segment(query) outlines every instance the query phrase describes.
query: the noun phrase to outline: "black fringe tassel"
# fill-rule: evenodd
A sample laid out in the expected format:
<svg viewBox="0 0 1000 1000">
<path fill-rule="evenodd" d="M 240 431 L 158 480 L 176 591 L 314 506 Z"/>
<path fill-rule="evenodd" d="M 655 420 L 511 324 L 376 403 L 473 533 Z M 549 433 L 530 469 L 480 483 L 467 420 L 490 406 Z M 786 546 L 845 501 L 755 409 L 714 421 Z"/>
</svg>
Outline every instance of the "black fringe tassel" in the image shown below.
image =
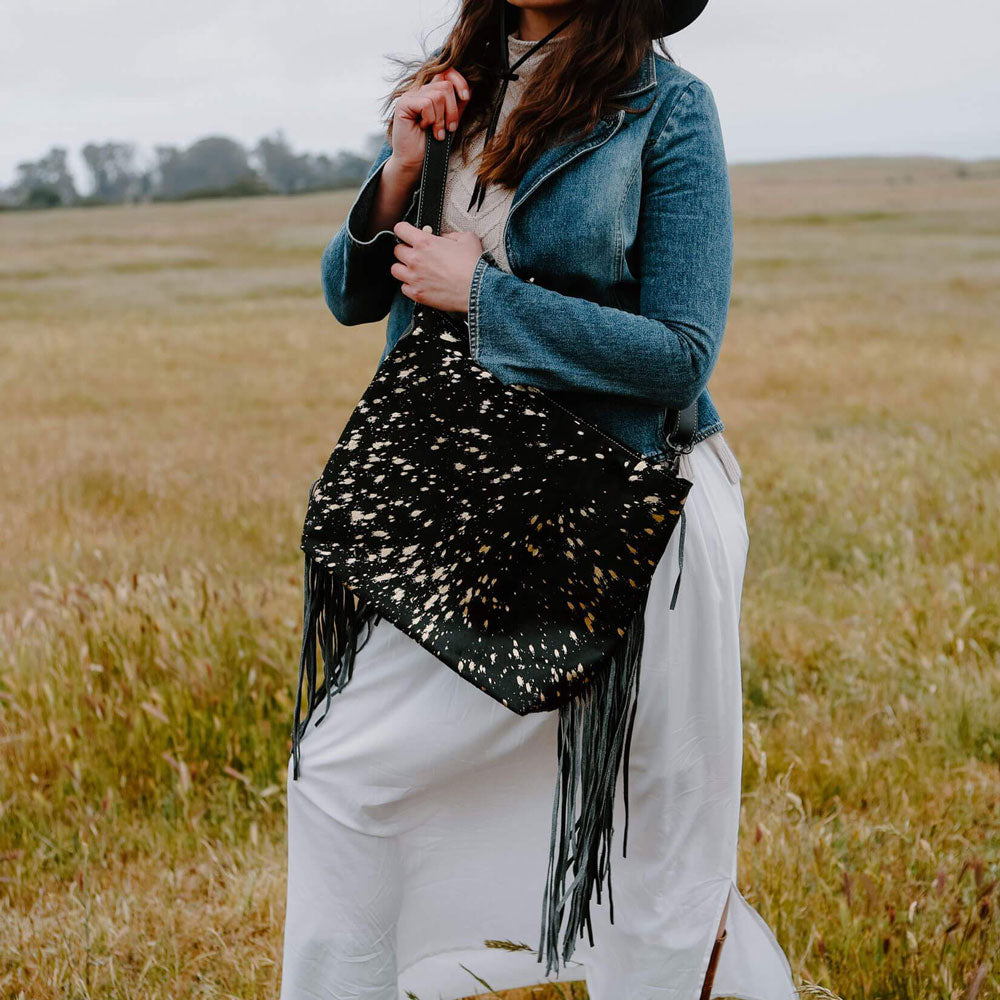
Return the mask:
<svg viewBox="0 0 1000 1000">
<path fill-rule="evenodd" d="M 325 698 L 324 714 L 315 721 L 317 725 L 324 718 L 333 694 L 340 692 L 351 678 L 356 655 L 363 648 L 379 618 L 378 612 L 336 579 L 327 568 L 316 562 L 307 553 L 305 557 L 304 584 L 303 638 L 292 735 L 293 780 L 298 778 L 300 769 L 300 743 L 314 711 Z M 307 681 L 306 716 L 301 720 L 303 678 Z M 321 654 L 324 674 L 322 682 L 318 684 L 317 643 Z"/>
<path fill-rule="evenodd" d="M 568 961 L 585 926 L 592 946 L 594 941 L 590 912 L 591 896 L 596 887 L 596 902 L 601 903 L 601 891 L 606 877 L 610 920 L 614 920 L 610 865 L 615 790 L 618 767 L 624 763 L 625 826 L 622 851 L 625 857 L 628 825 L 628 758 L 637 705 L 640 666 L 644 636 L 644 604 L 640 606 L 611 665 L 592 681 L 589 689 L 560 707 L 557 744 L 558 776 L 553 805 L 549 864 L 544 896 L 538 962 L 546 961 L 546 975 L 559 969 L 559 933 L 564 922 L 562 961 Z M 564 883 L 572 870 L 572 881 L 567 888 Z"/>
</svg>

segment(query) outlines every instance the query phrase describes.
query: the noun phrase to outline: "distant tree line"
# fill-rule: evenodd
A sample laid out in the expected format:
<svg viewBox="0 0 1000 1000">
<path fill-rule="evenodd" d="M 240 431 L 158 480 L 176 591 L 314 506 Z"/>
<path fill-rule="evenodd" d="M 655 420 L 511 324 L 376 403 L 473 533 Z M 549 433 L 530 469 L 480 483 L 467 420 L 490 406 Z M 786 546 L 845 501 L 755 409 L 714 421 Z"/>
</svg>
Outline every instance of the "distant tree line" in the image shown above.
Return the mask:
<svg viewBox="0 0 1000 1000">
<path fill-rule="evenodd" d="M 380 132 L 369 136 L 363 152 L 340 151 L 331 155 L 294 152 L 281 130 L 260 140 L 250 149 L 225 136 L 206 136 L 186 148 L 168 145 L 155 146 L 152 162 L 142 162 L 135 143 L 121 142 L 88 143 L 80 151 L 91 181 L 90 192 L 81 195 L 69 166 L 67 148 L 55 147 L 38 160 L 19 162 L 13 185 L 0 188 L 0 209 L 29 209 L 76 205 L 113 204 L 276 193 L 289 194 L 357 186 L 363 181 L 368 168 L 384 137 Z"/>
</svg>

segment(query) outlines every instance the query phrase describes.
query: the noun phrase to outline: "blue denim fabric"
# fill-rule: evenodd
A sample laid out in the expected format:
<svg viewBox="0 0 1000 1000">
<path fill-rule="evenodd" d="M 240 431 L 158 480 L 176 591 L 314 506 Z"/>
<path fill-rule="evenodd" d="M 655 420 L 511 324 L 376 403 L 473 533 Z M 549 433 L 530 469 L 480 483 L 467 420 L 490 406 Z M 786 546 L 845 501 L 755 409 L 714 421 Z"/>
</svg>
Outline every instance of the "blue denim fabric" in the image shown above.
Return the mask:
<svg viewBox="0 0 1000 1000">
<path fill-rule="evenodd" d="M 732 277 L 733 231 L 729 174 L 716 106 L 710 87 L 693 74 L 655 53 L 650 45 L 642 66 L 618 94 L 633 108 L 652 106 L 638 114 L 622 110 L 604 116 L 588 134 L 549 147 L 530 165 L 517 186 L 503 236 L 511 272 L 507 272 L 485 250 L 476 265 L 470 289 L 467 320 L 472 358 L 502 380 L 536 385 L 634 449 L 656 459 L 666 454 L 663 422 L 668 411 L 698 401 L 697 441 L 725 427 L 706 387 L 720 351 L 728 310 Z M 321 271 L 326 304 L 341 323 L 351 325 L 388 319 L 382 362 L 410 325 L 414 305 L 389 271 L 397 238 L 391 229 L 362 240 L 382 166 L 392 151 L 387 140 L 380 149 L 344 223 L 323 251 Z M 419 191 L 403 217 L 415 224 Z"/>
</svg>

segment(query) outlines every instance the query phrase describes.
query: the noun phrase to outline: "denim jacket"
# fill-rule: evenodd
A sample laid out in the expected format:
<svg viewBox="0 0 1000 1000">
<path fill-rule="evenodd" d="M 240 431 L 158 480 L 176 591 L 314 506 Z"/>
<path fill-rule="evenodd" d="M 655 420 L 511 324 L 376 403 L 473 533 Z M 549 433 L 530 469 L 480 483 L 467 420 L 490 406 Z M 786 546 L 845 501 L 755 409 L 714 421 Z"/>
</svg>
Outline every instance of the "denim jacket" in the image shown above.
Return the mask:
<svg viewBox="0 0 1000 1000">
<path fill-rule="evenodd" d="M 696 442 L 725 427 L 706 386 L 719 352 L 727 317 L 732 277 L 733 231 L 729 175 L 715 100 L 709 87 L 695 75 L 655 53 L 650 44 L 641 67 L 616 94 L 632 107 L 651 106 L 640 114 L 620 110 L 604 116 L 587 134 L 548 147 L 526 170 L 516 188 L 503 235 L 510 271 L 502 270 L 487 250 L 479 257 L 470 286 L 467 319 L 471 357 L 505 383 L 534 384 L 630 447 L 655 460 L 667 454 L 663 424 L 668 412 L 698 401 Z M 391 145 L 384 141 L 344 221 L 322 253 L 321 272 L 326 305 L 343 325 L 370 323 L 388 317 L 382 361 L 409 328 L 414 306 L 390 271 L 397 239 L 391 228 L 363 240 L 374 196 Z M 403 217 L 415 224 L 419 189 Z"/>
</svg>

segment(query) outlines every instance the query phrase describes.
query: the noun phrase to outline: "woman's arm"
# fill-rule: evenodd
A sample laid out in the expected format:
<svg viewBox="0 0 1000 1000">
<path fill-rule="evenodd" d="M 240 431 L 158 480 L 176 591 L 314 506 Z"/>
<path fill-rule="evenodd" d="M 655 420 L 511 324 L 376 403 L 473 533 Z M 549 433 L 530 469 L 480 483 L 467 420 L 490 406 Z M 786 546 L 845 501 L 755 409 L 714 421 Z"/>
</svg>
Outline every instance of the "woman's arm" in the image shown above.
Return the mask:
<svg viewBox="0 0 1000 1000">
<path fill-rule="evenodd" d="M 407 214 L 414 202 L 413 198 L 419 183 L 421 170 L 402 166 L 396 162 L 396 157 L 392 156 L 381 166 L 381 180 L 377 186 L 364 234 L 365 238 L 370 239 L 379 232 L 390 229 Z"/>
<path fill-rule="evenodd" d="M 384 318 L 400 285 L 390 270 L 395 261 L 394 250 L 398 241 L 391 226 L 403 220 L 415 224 L 419 199 L 419 182 L 423 163 L 427 128 L 434 128 L 437 139 L 444 139 L 447 130 L 455 131 L 470 98 L 469 84 L 458 71 L 450 67 L 420 86 L 409 89 L 397 98 L 393 114 L 392 141 L 385 138 L 341 227 L 324 249 L 321 261 L 322 284 L 327 305 L 340 322 L 346 325 L 375 322 Z"/>
<path fill-rule="evenodd" d="M 321 260 L 321 276 L 325 300 L 331 311 L 343 325 L 380 321 L 389 311 L 398 283 L 389 271 L 393 263 L 396 237 L 391 227 L 394 220 L 385 228 L 379 228 L 388 208 L 404 204 L 406 177 L 394 177 L 390 159 L 393 147 L 386 138 L 370 167 L 366 178 L 340 228 L 324 249 Z M 417 175 L 413 180 L 409 205 L 399 218 L 415 223 L 419 196 Z M 390 187 L 388 195 L 381 190 Z M 386 169 L 391 175 L 385 178 Z"/>
<path fill-rule="evenodd" d="M 501 270 L 486 253 L 478 261 L 469 292 L 468 317 L 472 357 L 504 382 L 533 384 L 543 389 L 584 390 L 634 397 L 661 407 L 683 409 L 703 392 L 718 356 L 727 317 L 732 277 L 733 232 L 729 175 L 716 106 L 709 86 L 694 79 L 678 98 L 644 163 L 642 201 L 637 242 L 641 280 L 639 314 L 546 289 Z"/>
</svg>

